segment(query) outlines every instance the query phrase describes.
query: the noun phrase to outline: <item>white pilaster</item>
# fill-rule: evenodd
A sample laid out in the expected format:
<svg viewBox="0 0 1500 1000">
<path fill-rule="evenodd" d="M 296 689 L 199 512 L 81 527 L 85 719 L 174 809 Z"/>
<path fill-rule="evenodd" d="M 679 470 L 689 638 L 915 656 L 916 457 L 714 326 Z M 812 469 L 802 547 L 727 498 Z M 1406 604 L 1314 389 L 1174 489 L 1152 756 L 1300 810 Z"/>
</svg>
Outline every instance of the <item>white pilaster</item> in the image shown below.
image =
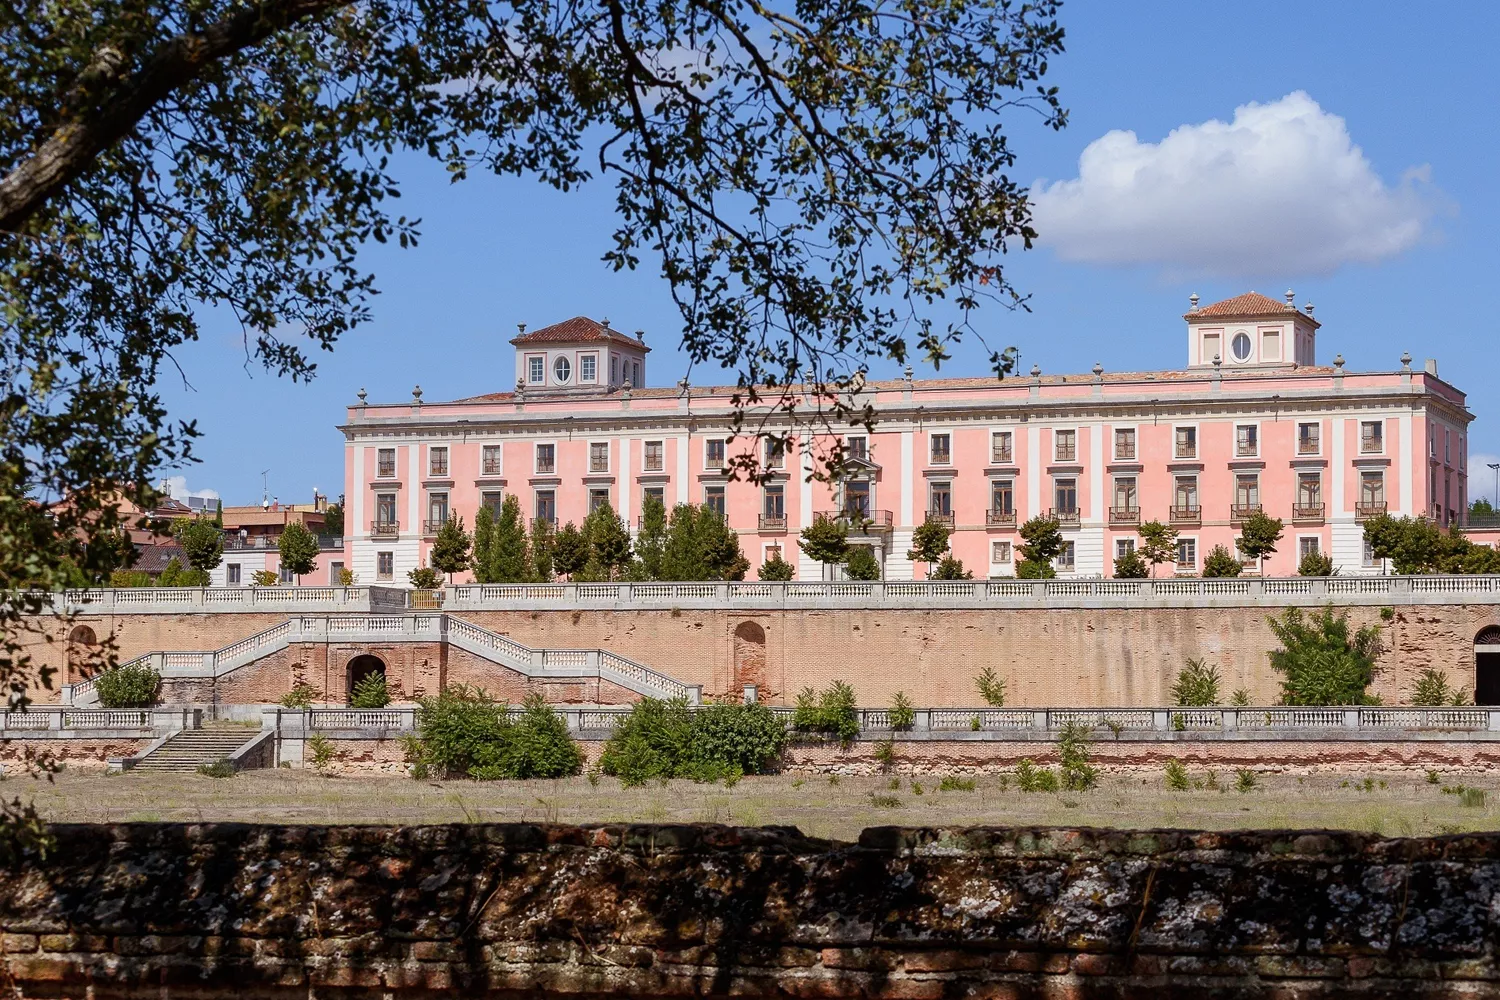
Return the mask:
<svg viewBox="0 0 1500 1000">
<path fill-rule="evenodd" d="M 801 477 L 799 485 L 799 525 L 805 527 L 813 523 L 813 485 L 811 478 L 813 467 L 813 457 L 809 438 L 805 436 L 799 442 L 799 466 Z"/>
<path fill-rule="evenodd" d="M 693 503 L 689 482 L 689 451 L 692 439 L 687 435 L 680 435 L 677 440 L 676 503 Z"/>
<path fill-rule="evenodd" d="M 413 443 L 409 448 L 409 473 L 405 487 L 409 495 L 408 502 L 407 522 L 403 527 L 402 535 L 420 538 L 422 527 L 420 515 L 423 490 L 421 472 L 421 444 Z"/>
<path fill-rule="evenodd" d="M 1107 509 L 1104 502 L 1104 439 L 1106 435 L 1106 426 L 1100 422 L 1091 425 L 1090 467 L 1089 474 L 1091 516 L 1086 523 L 1103 525 L 1107 516 Z M 1102 534 L 1098 542 L 1102 547 Z"/>
</svg>

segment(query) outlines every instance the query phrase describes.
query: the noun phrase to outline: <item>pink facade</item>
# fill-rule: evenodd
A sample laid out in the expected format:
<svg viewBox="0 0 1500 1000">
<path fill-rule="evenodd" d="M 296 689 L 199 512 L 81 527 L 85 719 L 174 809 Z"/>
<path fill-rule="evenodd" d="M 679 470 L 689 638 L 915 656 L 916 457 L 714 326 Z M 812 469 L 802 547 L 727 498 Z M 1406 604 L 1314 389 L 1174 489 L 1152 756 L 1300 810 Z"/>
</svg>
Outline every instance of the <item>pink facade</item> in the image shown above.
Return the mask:
<svg viewBox="0 0 1500 1000">
<path fill-rule="evenodd" d="M 739 482 L 722 471 L 726 458 L 766 442 L 728 437 L 731 389 L 719 387 L 632 388 L 630 384 L 576 383 L 577 359 L 591 350 L 638 359 L 644 380 L 644 344 L 591 321 L 576 319 L 517 338 L 519 390 L 442 403 L 358 404 L 346 414 L 346 554 L 361 583 L 405 584 L 408 571 L 424 563 L 436 528 L 452 512 L 470 526 L 479 507 L 515 493 L 528 516 L 578 523 L 605 497 L 635 530 L 646 494 L 656 490 L 668 506 L 682 502 L 721 504 L 754 568 L 779 547 L 804 579 L 818 579 L 824 570 L 798 553 L 798 533 L 819 513 L 857 507 L 867 512 L 868 534 L 856 540 L 873 546 L 887 579 L 921 578 L 927 568 L 906 558 L 913 528 L 932 515 L 952 521 L 952 550 L 977 577 L 1013 574 L 1019 525 L 1035 515 L 1059 515 L 1069 544 L 1059 576 L 1106 577 L 1143 520 L 1169 521 L 1180 532 L 1179 573 L 1196 574 L 1214 545 L 1233 547 L 1240 519 L 1258 507 L 1287 523 L 1280 550 L 1265 562 L 1267 575 L 1292 575 L 1302 552 L 1330 552 L 1343 575 L 1382 572 L 1362 546 L 1362 520 L 1376 513 L 1423 515 L 1456 524 L 1467 507 L 1467 412 L 1462 393 L 1436 375 L 1436 364 L 1360 374 L 1314 363 L 1318 324 L 1306 310 L 1252 293 L 1187 313 L 1189 365 L 1174 371 L 1061 375 L 870 382 L 861 393 L 878 414 L 875 430 L 847 434 L 859 471 L 837 487 L 807 479 L 828 437 L 781 424 L 796 440 L 769 484 Z M 568 384 L 527 385 L 525 357 L 570 358 Z"/>
</svg>

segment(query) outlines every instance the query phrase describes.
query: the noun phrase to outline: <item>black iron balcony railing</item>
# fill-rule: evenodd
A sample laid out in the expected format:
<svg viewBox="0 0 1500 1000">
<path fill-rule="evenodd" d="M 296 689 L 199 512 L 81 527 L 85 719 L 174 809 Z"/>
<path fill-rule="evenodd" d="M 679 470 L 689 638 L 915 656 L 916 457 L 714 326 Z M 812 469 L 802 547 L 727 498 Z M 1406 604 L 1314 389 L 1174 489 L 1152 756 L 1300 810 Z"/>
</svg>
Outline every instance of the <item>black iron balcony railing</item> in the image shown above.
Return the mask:
<svg viewBox="0 0 1500 1000">
<path fill-rule="evenodd" d="M 1383 501 L 1356 502 L 1356 519 L 1361 520 L 1381 516 L 1387 512 L 1387 503 Z"/>
<path fill-rule="evenodd" d="M 1053 508 L 1049 513 L 1051 518 L 1058 521 L 1062 527 L 1077 527 L 1080 522 L 1080 511 L 1075 507 L 1070 508 Z"/>
<path fill-rule="evenodd" d="M 399 535 L 399 521 L 378 521 L 371 523 L 371 535 L 375 538 L 393 538 Z"/>
<path fill-rule="evenodd" d="M 1013 526 L 1016 522 L 1016 514 L 1014 510 L 989 509 L 986 513 L 986 524 L 992 526 Z"/>
<path fill-rule="evenodd" d="M 1141 517 L 1139 505 L 1127 505 L 1125 506 L 1111 506 L 1109 514 L 1110 524 L 1120 525 L 1127 524 L 1139 524 Z"/>
<path fill-rule="evenodd" d="M 1258 503 L 1251 503 L 1249 504 L 1233 504 L 1231 507 L 1231 522 L 1234 523 L 1242 522 L 1262 510 L 1262 505 Z"/>
<path fill-rule="evenodd" d="M 758 523 L 761 530 L 785 531 L 787 527 L 787 516 L 783 513 L 760 513 Z"/>
<path fill-rule="evenodd" d="M 926 513 L 926 520 L 940 523 L 952 528 L 955 524 L 954 514 L 950 511 L 928 510 Z"/>
<path fill-rule="evenodd" d="M 1320 521 L 1324 519 L 1325 505 L 1320 503 L 1301 503 L 1293 505 L 1293 520 L 1306 522 L 1313 521 Z"/>
</svg>

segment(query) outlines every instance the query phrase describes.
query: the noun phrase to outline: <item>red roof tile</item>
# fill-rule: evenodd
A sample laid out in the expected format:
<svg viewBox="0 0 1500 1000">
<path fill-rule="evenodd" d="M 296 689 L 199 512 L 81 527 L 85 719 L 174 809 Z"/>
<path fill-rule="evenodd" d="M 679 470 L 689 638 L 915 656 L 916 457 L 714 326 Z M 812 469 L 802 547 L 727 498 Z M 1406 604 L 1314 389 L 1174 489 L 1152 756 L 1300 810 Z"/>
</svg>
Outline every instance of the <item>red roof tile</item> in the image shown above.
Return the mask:
<svg viewBox="0 0 1500 1000">
<path fill-rule="evenodd" d="M 1184 319 L 1219 318 L 1245 318 L 1278 317 L 1290 312 L 1296 313 L 1316 326 L 1320 325 L 1310 316 L 1300 312 L 1283 301 L 1278 301 L 1255 291 L 1251 291 L 1240 295 L 1208 305 L 1184 314 Z"/>
<path fill-rule="evenodd" d="M 514 345 L 522 345 L 591 342 L 615 342 L 642 351 L 651 350 L 641 340 L 608 327 L 587 317 L 578 316 L 513 338 L 510 343 Z"/>
</svg>

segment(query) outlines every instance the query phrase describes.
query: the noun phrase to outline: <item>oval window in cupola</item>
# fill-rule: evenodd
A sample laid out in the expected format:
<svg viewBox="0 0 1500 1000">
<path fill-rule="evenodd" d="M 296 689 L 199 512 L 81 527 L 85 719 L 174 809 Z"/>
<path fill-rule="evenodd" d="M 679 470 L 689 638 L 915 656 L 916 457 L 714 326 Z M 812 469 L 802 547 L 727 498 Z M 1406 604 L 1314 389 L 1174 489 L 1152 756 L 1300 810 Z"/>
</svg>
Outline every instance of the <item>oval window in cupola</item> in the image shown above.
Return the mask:
<svg viewBox="0 0 1500 1000">
<path fill-rule="evenodd" d="M 554 361 L 554 375 L 555 381 L 559 384 L 566 384 L 569 380 L 571 376 L 571 364 L 567 358 L 559 357 Z"/>
<path fill-rule="evenodd" d="M 1231 343 L 1232 355 L 1237 362 L 1244 362 L 1250 359 L 1252 348 L 1252 343 L 1248 334 L 1241 332 L 1235 335 Z"/>
</svg>

